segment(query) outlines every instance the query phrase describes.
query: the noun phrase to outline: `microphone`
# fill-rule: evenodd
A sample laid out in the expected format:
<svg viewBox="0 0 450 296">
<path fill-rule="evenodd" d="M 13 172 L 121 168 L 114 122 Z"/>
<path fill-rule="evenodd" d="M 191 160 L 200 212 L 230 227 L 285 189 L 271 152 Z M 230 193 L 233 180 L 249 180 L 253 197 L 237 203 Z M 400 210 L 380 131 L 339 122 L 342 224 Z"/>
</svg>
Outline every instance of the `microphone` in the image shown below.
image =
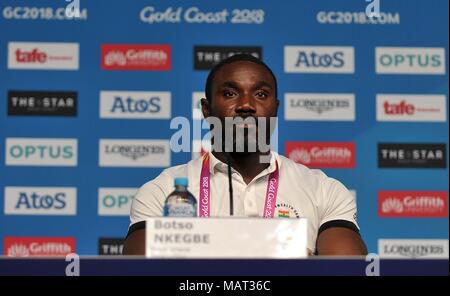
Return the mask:
<svg viewBox="0 0 450 296">
<path fill-rule="evenodd" d="M 227 158 L 228 172 L 229 190 L 230 211 L 230 216 L 232 216 L 234 215 L 233 196 L 232 180 L 231 167 L 231 159 L 228 152 L 227 154 L 225 151 L 225 154 Z"/>
</svg>

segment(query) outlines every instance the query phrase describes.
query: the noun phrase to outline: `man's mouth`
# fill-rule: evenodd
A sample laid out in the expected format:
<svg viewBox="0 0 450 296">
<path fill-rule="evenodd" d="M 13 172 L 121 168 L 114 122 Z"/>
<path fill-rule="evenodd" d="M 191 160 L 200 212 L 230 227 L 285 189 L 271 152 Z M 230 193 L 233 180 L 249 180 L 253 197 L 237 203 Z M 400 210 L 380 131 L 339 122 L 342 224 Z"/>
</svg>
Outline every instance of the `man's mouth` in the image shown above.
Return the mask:
<svg viewBox="0 0 450 296">
<path fill-rule="evenodd" d="M 235 124 L 236 128 L 255 128 L 257 127 L 256 123 L 239 123 Z"/>
</svg>

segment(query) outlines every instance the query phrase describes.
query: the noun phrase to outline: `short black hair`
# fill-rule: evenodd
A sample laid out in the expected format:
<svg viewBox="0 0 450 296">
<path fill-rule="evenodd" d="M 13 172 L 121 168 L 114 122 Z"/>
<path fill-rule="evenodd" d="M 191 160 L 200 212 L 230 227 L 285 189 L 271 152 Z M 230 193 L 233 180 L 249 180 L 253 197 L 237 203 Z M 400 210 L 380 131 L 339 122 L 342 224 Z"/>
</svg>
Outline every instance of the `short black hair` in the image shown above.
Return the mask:
<svg viewBox="0 0 450 296">
<path fill-rule="evenodd" d="M 250 54 L 240 53 L 241 54 L 236 54 L 229 57 L 223 60 L 214 66 L 209 73 L 206 81 L 205 90 L 205 95 L 208 102 L 211 103 L 212 97 L 212 86 L 215 75 L 223 66 L 233 63 L 242 61 L 246 61 L 250 62 L 255 63 L 262 66 L 270 73 L 273 78 L 275 86 L 275 98 L 278 98 L 277 91 L 277 80 L 272 70 L 261 60 Z"/>
</svg>

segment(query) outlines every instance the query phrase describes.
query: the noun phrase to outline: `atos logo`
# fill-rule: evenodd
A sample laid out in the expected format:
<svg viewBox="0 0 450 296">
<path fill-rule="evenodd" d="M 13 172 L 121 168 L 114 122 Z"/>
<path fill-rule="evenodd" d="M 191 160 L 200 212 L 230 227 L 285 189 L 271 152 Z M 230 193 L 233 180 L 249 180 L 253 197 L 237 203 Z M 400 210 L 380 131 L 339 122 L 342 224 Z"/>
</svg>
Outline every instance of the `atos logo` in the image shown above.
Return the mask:
<svg viewBox="0 0 450 296">
<path fill-rule="evenodd" d="M 56 193 L 54 196 L 50 195 L 45 195 L 41 196 L 34 192 L 29 196 L 24 192 L 20 192 L 19 199 L 15 207 L 17 209 L 25 208 L 26 209 L 34 208 L 37 209 L 47 209 L 51 208 L 58 209 L 63 209 L 66 205 L 65 198 L 65 194 L 61 192 Z"/>
<path fill-rule="evenodd" d="M 76 188 L 66 187 L 5 187 L 5 214 L 16 215 L 76 215 Z"/>
<path fill-rule="evenodd" d="M 152 97 L 147 100 L 145 99 L 134 99 L 129 97 L 125 99 L 119 96 L 114 98 L 114 103 L 111 110 L 112 113 L 120 112 L 125 113 L 129 112 L 130 113 L 146 113 L 144 112 L 156 113 L 160 111 L 160 97 Z"/>
<path fill-rule="evenodd" d="M 354 47 L 329 47 L 319 46 L 315 47 L 309 46 L 285 46 L 285 72 L 297 73 L 354 73 Z"/>
<path fill-rule="evenodd" d="M 151 92 L 129 91 L 100 91 L 100 117 L 105 118 L 141 119 L 169 119 L 171 116 L 171 92 Z"/>
<path fill-rule="evenodd" d="M 309 52 L 301 51 L 298 54 L 297 64 L 296 62 L 295 67 L 323 67 L 327 68 L 330 67 L 339 68 L 343 67 L 344 63 L 343 56 L 344 58 L 344 54 L 341 50 L 332 54 L 320 54 L 314 51 Z"/>
</svg>

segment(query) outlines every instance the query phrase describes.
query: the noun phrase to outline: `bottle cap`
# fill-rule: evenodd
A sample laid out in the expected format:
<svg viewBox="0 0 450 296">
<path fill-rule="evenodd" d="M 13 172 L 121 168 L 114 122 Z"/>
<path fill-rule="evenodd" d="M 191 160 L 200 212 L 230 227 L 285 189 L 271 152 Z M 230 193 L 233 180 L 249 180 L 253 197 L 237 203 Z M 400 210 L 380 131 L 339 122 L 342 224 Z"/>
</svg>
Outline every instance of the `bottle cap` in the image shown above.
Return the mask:
<svg viewBox="0 0 450 296">
<path fill-rule="evenodd" d="M 175 178 L 175 186 L 183 186 L 187 187 L 188 185 L 188 179 L 184 177 L 177 177 L 179 178 Z"/>
</svg>

